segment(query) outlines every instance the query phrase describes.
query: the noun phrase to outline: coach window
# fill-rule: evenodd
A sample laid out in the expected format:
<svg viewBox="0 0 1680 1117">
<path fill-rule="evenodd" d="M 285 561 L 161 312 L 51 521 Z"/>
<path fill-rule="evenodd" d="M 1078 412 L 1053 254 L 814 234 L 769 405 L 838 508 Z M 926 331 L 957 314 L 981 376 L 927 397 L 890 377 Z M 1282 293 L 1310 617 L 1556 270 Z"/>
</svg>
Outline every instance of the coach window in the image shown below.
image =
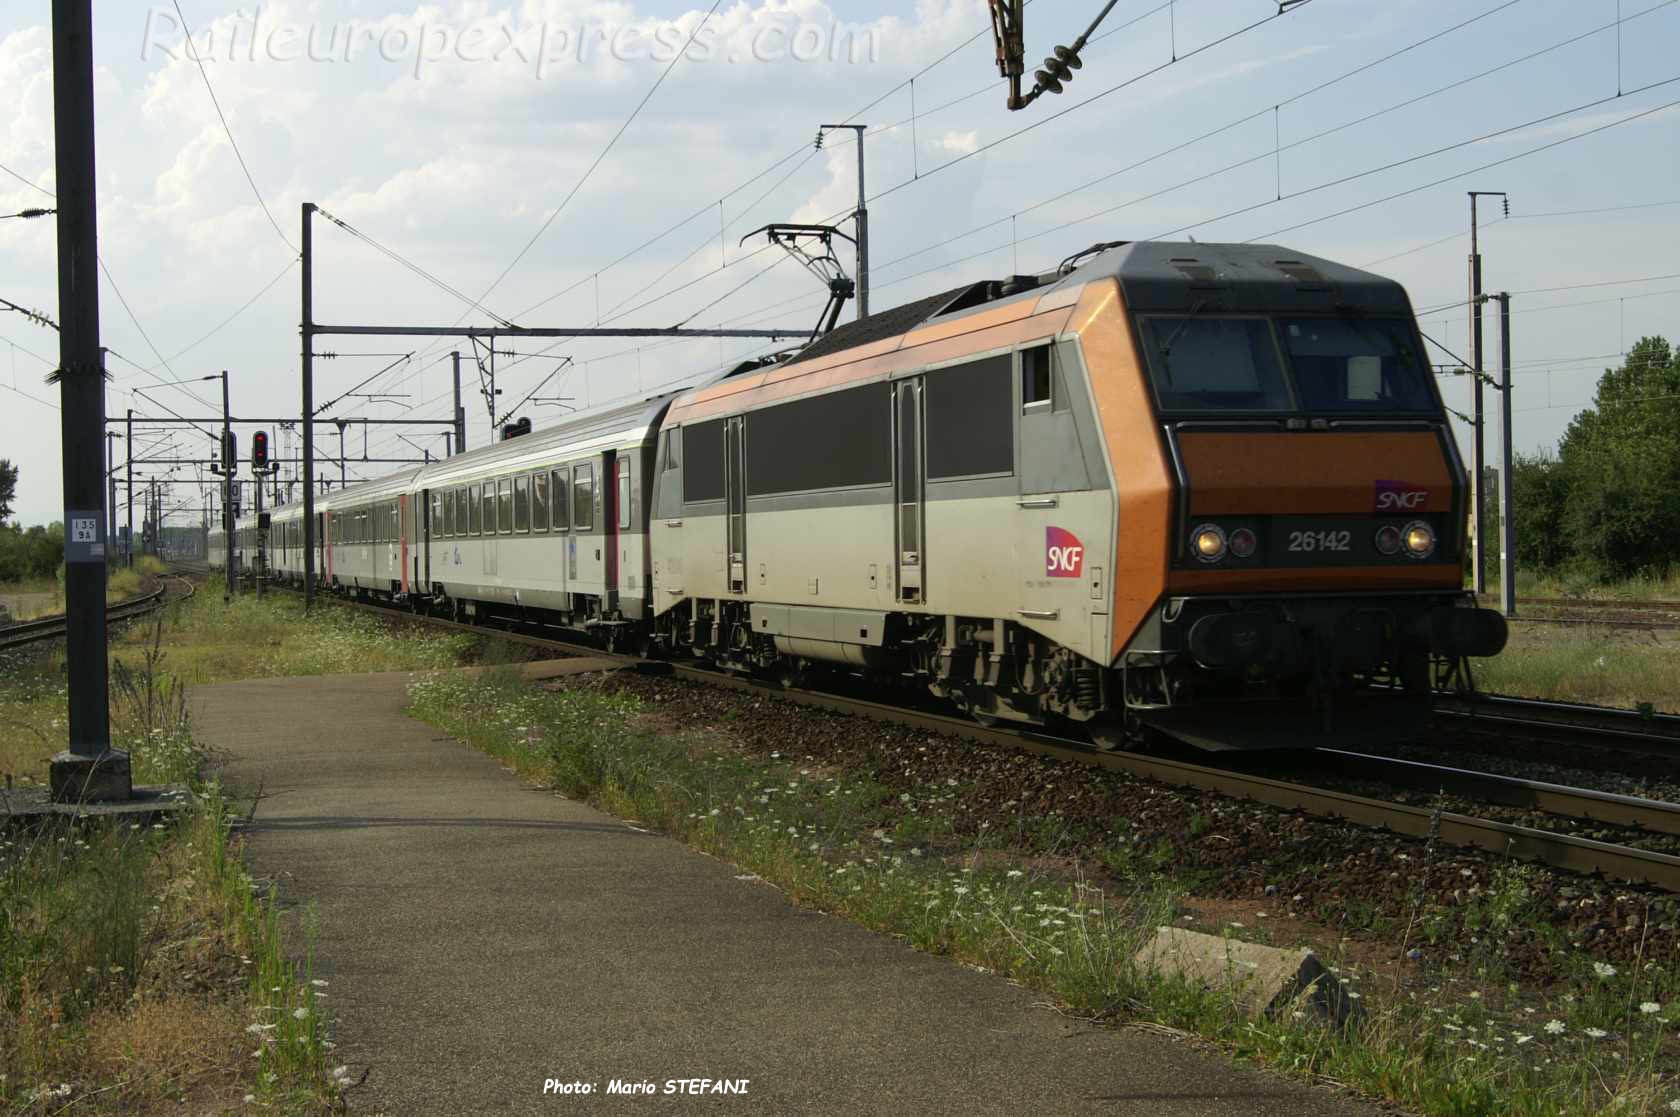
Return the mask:
<svg viewBox="0 0 1680 1117">
<path fill-rule="evenodd" d="M 511 534 L 514 528 L 513 519 L 513 502 L 512 485 L 510 479 L 501 479 L 496 484 L 498 505 L 497 514 L 497 529 L 499 534 Z"/>
<path fill-rule="evenodd" d="M 441 536 L 444 530 L 443 519 L 444 493 L 438 490 L 433 490 L 430 494 L 430 521 L 429 526 L 431 534 Z"/>
<path fill-rule="evenodd" d="M 573 505 L 573 528 L 582 531 L 589 531 L 593 525 L 594 489 L 593 465 L 579 465 L 574 468 Z"/>
<path fill-rule="evenodd" d="M 497 530 L 497 510 L 495 482 L 490 481 L 482 483 L 482 534 L 486 536 L 494 535 Z"/>
<path fill-rule="evenodd" d="M 547 472 L 538 472 L 531 475 L 532 509 L 532 532 L 545 532 L 549 530 L 550 524 L 548 476 Z"/>
<path fill-rule="evenodd" d="M 522 474 L 513 478 L 513 531 L 520 533 L 528 533 L 530 529 L 530 492 L 529 475 Z"/>
<path fill-rule="evenodd" d="M 452 490 L 445 495 L 442 521 L 440 528 L 441 535 L 445 537 L 455 537 L 459 518 L 459 505 L 457 493 Z"/>
<path fill-rule="evenodd" d="M 568 530 L 570 517 L 569 498 L 569 485 L 570 471 L 566 469 L 559 469 L 552 472 L 552 525 L 555 532 Z"/>
<path fill-rule="evenodd" d="M 616 462 L 617 476 L 617 497 L 618 525 L 622 530 L 631 527 L 632 519 L 631 460 L 627 457 L 622 457 Z"/>
<path fill-rule="evenodd" d="M 1013 361 L 1008 354 L 930 372 L 925 377 L 926 463 L 928 479 L 945 479 L 1013 473 L 1014 464 Z"/>
</svg>

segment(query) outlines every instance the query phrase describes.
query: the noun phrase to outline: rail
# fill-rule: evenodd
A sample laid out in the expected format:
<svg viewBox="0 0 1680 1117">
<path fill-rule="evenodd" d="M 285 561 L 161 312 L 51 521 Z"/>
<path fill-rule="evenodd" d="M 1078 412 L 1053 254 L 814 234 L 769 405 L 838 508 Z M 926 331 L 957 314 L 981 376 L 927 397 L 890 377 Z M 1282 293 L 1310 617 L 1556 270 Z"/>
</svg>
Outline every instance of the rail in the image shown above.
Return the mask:
<svg viewBox="0 0 1680 1117">
<path fill-rule="evenodd" d="M 68 618 L 61 614 L 0 628 L 0 652 L 63 637 Z M 150 593 L 108 606 L 106 612 L 107 624 L 134 619 L 148 614 L 164 604 L 166 592 L 162 587 Z"/>
</svg>

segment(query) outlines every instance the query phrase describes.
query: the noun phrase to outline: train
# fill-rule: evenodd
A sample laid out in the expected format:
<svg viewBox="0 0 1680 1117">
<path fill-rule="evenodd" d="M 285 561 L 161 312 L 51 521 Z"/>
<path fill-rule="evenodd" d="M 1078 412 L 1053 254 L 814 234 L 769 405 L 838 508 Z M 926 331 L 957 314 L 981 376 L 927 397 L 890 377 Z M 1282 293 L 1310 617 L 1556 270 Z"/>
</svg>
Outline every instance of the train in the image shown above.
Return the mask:
<svg viewBox="0 0 1680 1117">
<path fill-rule="evenodd" d="M 796 350 L 696 373 L 682 389 L 571 415 L 548 428 L 320 496 L 315 505 L 315 575 L 322 590 L 465 619 L 527 621 L 649 656 L 685 657 L 797 686 L 814 672 L 839 671 L 943 701 L 981 722 L 1077 732 L 1105 749 L 1166 737 L 1211 750 L 1297 748 L 1415 730 L 1441 688 L 1471 686 L 1470 661 L 1502 650 L 1506 623 L 1463 588 L 1468 482 L 1405 289 L 1394 280 L 1274 245 L 1147 241 L 1100 243 L 1046 272 L 971 283 L 838 326 Z M 296 585 L 305 577 L 302 507 L 294 501 L 271 512 L 267 576 Z M 238 522 L 240 564 L 255 562 L 256 519 Z"/>
</svg>

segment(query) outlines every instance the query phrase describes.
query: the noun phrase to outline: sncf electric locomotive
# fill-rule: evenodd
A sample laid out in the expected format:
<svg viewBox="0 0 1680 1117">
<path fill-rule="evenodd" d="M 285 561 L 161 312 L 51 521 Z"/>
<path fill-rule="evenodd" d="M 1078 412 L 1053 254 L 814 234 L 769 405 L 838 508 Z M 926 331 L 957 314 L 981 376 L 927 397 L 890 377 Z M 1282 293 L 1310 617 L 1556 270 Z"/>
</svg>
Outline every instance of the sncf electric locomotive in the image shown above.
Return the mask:
<svg viewBox="0 0 1680 1117">
<path fill-rule="evenodd" d="M 838 669 L 928 689 L 981 720 L 1083 727 L 1100 744 L 1125 744 L 1150 727 L 1205 747 L 1293 747 L 1415 724 L 1438 685 L 1469 681 L 1467 658 L 1499 653 L 1505 624 L 1462 590 L 1466 479 L 1404 289 L 1387 279 L 1275 246 L 1148 242 L 1100 245 L 1047 274 L 972 284 L 841 326 L 794 354 L 717 370 L 680 392 L 582 414 L 548 429 L 320 498 L 314 569 L 325 588 L 459 615 L 516 617 L 582 630 L 608 643 L 796 681 L 813 669 Z M 301 508 L 294 503 L 273 513 L 271 572 L 285 581 L 304 577 Z"/>
</svg>

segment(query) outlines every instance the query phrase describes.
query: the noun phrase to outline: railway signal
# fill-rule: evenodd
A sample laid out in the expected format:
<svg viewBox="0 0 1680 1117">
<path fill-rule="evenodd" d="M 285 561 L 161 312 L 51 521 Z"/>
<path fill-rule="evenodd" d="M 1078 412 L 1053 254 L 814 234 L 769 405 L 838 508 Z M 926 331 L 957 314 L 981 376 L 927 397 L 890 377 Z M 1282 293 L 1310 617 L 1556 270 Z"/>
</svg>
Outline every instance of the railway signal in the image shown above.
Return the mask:
<svg viewBox="0 0 1680 1117">
<path fill-rule="evenodd" d="M 251 462 L 253 471 L 258 472 L 264 471 L 268 464 L 268 432 L 259 430 L 252 435 Z"/>
</svg>

